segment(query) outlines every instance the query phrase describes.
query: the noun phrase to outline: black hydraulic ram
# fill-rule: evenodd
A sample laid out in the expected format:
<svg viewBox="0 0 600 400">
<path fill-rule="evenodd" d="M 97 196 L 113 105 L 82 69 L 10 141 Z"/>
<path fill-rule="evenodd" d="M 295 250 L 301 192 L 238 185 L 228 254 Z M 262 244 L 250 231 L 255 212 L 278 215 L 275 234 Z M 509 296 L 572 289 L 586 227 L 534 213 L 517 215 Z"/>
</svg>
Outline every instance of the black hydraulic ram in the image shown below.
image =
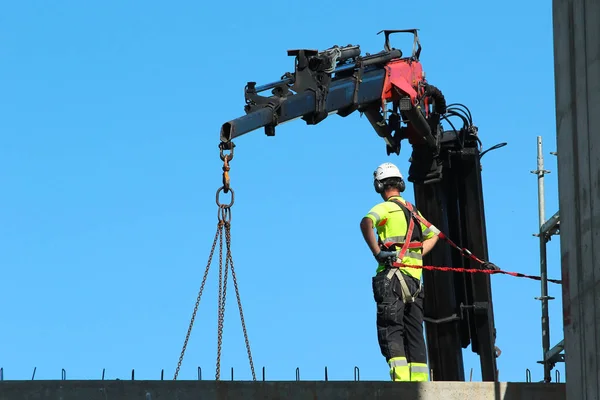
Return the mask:
<svg viewBox="0 0 600 400">
<path fill-rule="evenodd" d="M 220 136 L 221 142 L 228 142 L 237 137 L 263 127 L 267 136 L 273 136 L 275 126 L 301 117 L 309 124 L 316 124 L 333 112 L 345 117 L 355 110 L 369 105 L 381 99 L 385 75 L 385 69 L 381 67 L 392 60 L 402 58 L 402 51 L 395 49 L 361 57 L 359 46 L 349 46 L 345 48 L 333 48 L 320 53 L 310 50 L 298 50 L 288 51 L 288 55 L 296 55 L 296 74 L 288 74 L 280 81 L 257 87 L 255 82 L 249 82 L 245 88 L 246 108 L 246 115 L 227 122 L 222 125 Z M 261 96 L 257 93 L 272 89 L 272 96 Z M 352 62 L 342 63 L 353 57 Z"/>
<path fill-rule="evenodd" d="M 490 276 L 486 274 L 455 273 L 424 270 L 423 275 L 424 287 L 429 288 L 424 301 L 424 311 L 430 318 L 426 323 L 429 368 L 434 371 L 432 381 L 460 381 L 465 380 L 462 349 L 471 346 L 471 350 L 479 355 L 482 381 L 494 381 L 498 380 L 496 337 Z M 470 120 L 470 112 L 466 108 L 463 129 L 442 132 L 440 158 L 443 163 L 443 173 L 440 180 L 433 184 L 414 184 L 415 205 L 434 225 L 447 234 L 461 247 L 465 247 L 484 260 L 488 258 L 487 237 L 480 158 L 482 154 L 478 145 L 478 131 Z M 443 265 L 455 268 L 482 268 L 479 264 L 444 244 L 437 244 L 423 259 L 424 265 Z M 449 107 L 449 115 L 460 116 L 456 111 L 456 107 Z M 417 173 L 426 173 L 429 171 L 417 168 Z M 413 154 L 413 158 L 420 158 L 421 154 Z M 408 180 L 412 179 L 410 170 Z"/>
</svg>

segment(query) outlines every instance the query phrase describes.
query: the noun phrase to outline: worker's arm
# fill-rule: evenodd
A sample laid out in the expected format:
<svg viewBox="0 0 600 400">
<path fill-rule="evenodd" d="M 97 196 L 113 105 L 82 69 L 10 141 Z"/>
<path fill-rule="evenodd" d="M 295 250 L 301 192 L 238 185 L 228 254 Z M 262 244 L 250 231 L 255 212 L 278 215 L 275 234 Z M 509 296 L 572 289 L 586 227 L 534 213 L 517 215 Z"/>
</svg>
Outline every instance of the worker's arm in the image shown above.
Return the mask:
<svg viewBox="0 0 600 400">
<path fill-rule="evenodd" d="M 373 223 L 371 219 L 367 217 L 363 217 L 360 223 L 360 228 L 364 239 L 374 256 L 378 254 L 380 250 L 376 236 L 375 236 Z"/>
<path fill-rule="evenodd" d="M 436 244 L 438 240 L 438 236 L 435 233 L 438 229 L 431 225 L 431 229 L 428 229 L 427 226 L 420 222 L 420 226 L 424 235 L 424 239 L 422 243 L 423 245 L 423 249 L 422 254 L 423 256 L 430 252 Z M 418 214 L 422 217 L 422 214 L 419 210 Z"/>
<path fill-rule="evenodd" d="M 434 235 L 434 236 L 430 238 L 423 241 L 423 249 L 422 253 L 423 257 L 425 255 L 434 247 L 438 240 L 438 236 L 436 235 Z"/>
</svg>

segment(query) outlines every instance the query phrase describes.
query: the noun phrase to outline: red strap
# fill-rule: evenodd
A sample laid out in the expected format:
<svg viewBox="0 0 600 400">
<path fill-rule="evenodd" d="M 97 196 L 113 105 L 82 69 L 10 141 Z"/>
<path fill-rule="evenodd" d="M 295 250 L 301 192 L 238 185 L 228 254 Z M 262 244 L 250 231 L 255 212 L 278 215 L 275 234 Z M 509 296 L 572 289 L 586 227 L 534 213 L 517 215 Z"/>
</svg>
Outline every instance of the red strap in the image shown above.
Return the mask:
<svg viewBox="0 0 600 400">
<path fill-rule="evenodd" d="M 468 249 L 462 248 L 457 245 L 445 235 L 441 232 L 438 232 L 438 237 L 446 241 L 453 247 L 461 251 L 462 255 L 471 259 L 483 265 L 485 262 L 474 255 Z M 406 206 L 411 213 L 422 223 L 429 229 L 434 225 L 431 223 L 417 213 L 413 211 L 412 205 L 406 200 Z"/>
<path fill-rule="evenodd" d="M 400 261 L 404 258 L 405 254 L 411 243 L 411 240 L 414 227 L 414 222 L 413 218 L 410 218 L 410 221 L 406 236 L 404 237 L 406 238 L 404 244 L 398 257 Z"/>
<path fill-rule="evenodd" d="M 416 212 L 415 212 L 411 203 L 407 201 L 406 200 L 405 205 L 407 208 L 415 218 L 416 218 L 428 228 L 429 228 L 433 225 L 432 224 L 421 216 Z"/>
<path fill-rule="evenodd" d="M 421 242 L 409 242 L 408 247 L 410 249 L 416 248 L 419 249 L 423 247 Z M 396 242 L 387 242 L 382 245 L 387 248 L 399 243 Z"/>
<path fill-rule="evenodd" d="M 422 243 L 420 242 L 411 241 L 413 232 L 415 226 L 414 219 L 410 218 L 409 224 L 405 238 L 406 238 L 402 247 L 400 254 L 398 256 L 398 260 L 402 261 L 406 253 L 408 248 L 422 248 Z M 406 205 L 410 213 L 413 214 L 412 209 L 412 205 L 406 201 Z M 386 243 L 386 247 L 389 247 L 395 243 Z"/>
</svg>

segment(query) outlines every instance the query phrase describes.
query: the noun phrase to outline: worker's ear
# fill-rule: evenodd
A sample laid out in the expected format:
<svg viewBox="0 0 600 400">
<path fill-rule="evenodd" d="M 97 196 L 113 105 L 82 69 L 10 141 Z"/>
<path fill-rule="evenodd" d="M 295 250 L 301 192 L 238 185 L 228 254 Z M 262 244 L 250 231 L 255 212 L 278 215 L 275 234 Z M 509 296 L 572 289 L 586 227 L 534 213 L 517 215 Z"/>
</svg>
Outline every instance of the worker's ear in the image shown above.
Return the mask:
<svg viewBox="0 0 600 400">
<path fill-rule="evenodd" d="M 374 187 L 375 191 L 379 194 L 383 193 L 384 189 L 384 184 L 376 179 L 374 179 Z"/>
<path fill-rule="evenodd" d="M 404 179 L 400 178 L 400 186 L 399 190 L 400 192 L 404 192 L 406 188 L 406 185 Z"/>
</svg>

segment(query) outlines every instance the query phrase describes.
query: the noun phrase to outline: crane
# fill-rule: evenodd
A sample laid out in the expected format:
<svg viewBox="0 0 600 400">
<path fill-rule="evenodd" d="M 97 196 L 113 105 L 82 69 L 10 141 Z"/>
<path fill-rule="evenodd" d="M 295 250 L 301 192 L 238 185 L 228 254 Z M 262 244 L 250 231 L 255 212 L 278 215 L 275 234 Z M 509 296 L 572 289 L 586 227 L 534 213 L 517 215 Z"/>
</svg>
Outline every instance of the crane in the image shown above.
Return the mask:
<svg viewBox="0 0 600 400">
<path fill-rule="evenodd" d="M 366 116 L 372 128 L 385 144 L 387 155 L 400 155 L 402 142 L 406 140 L 412 148 L 407 180 L 413 183 L 416 206 L 442 231 L 483 259 L 487 259 L 488 255 L 481 169 L 481 157 L 488 151 L 507 144 L 503 143 L 484 151 L 470 111 L 464 104 L 448 104 L 441 90 L 427 81 L 420 59 L 421 47 L 417 29 L 384 30 L 384 49 L 378 53 L 362 55 L 359 45 L 336 46 L 322 51 L 307 49 L 288 50 L 288 56 L 294 57 L 294 73 L 287 72 L 278 81 L 258 86 L 256 82 L 248 82 L 244 90 L 245 114 L 221 125 L 219 145 L 224 166 L 224 191 L 228 191 L 227 162 L 233 155 L 234 139 L 262 128 L 266 136 L 274 138 L 278 125 L 298 119 L 315 126 L 334 114 L 344 118 L 357 112 Z M 483 381 L 497 381 L 496 357 L 500 354 L 495 344 L 496 336 L 490 279 L 488 274 L 442 273 L 425 269 L 423 276 L 424 283 L 429 289 L 425 301 L 425 320 L 431 380 L 465 381 L 462 349 L 469 346 L 479 356 Z M 445 265 L 458 268 L 478 268 L 475 262 L 451 251 L 448 246 L 438 246 L 423 259 L 427 265 Z M 390 35 L 399 33 L 413 34 L 413 49 L 408 55 L 390 45 Z M 463 124 L 455 125 L 450 118 L 457 118 Z"/>
</svg>

